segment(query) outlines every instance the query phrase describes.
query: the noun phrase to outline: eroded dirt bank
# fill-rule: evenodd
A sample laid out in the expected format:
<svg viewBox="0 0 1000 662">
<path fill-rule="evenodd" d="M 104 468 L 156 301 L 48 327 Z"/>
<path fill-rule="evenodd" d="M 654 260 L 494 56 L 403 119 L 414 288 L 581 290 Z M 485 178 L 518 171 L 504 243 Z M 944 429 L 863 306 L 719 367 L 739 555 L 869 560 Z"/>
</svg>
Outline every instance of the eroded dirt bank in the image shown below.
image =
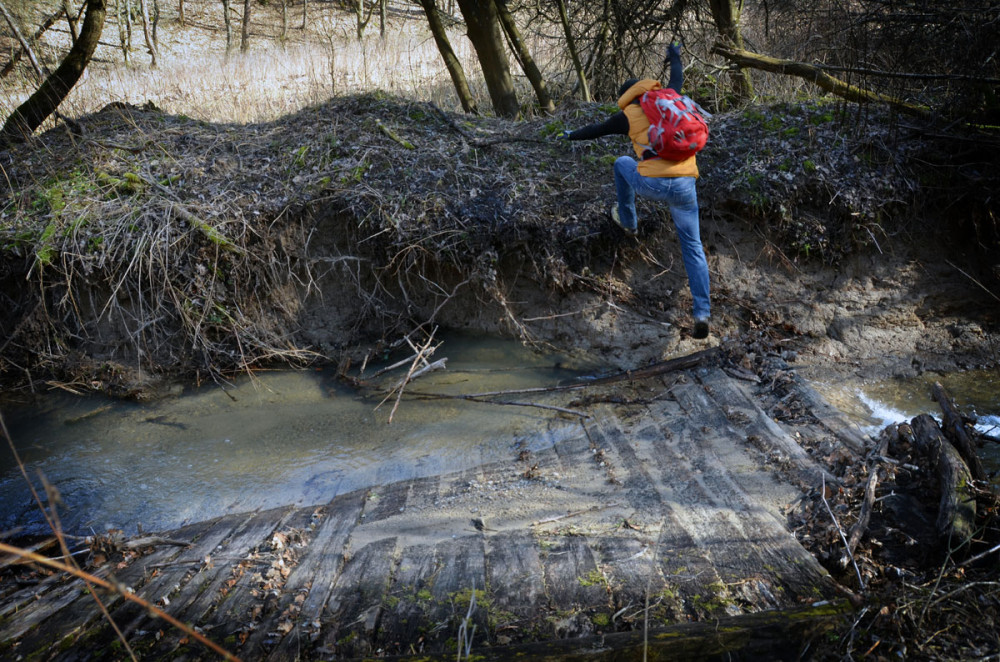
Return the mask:
<svg viewBox="0 0 1000 662">
<path fill-rule="evenodd" d="M 8 389 L 54 380 L 138 398 L 155 394 L 162 377 L 207 378 L 278 363 L 338 362 L 346 368 L 440 325 L 483 330 L 581 350 L 617 367 L 631 367 L 706 347 L 689 337 L 691 302 L 668 212 L 640 202 L 640 236 L 627 239 L 606 214 L 614 195 L 609 165 L 627 146 L 614 139 L 568 145 L 550 139 L 557 131 L 605 116 L 609 108 L 565 105 L 556 117 L 519 122 L 466 117 L 376 94 L 338 99 L 273 123 L 246 126 L 212 125 L 143 108 L 114 106 L 82 120 L 82 136 L 59 128 L 0 155 L 5 168 L 0 373 Z M 702 235 L 713 279 L 713 332 L 709 341 L 766 335 L 811 373 L 879 376 L 995 365 L 998 303 L 995 284 L 995 204 L 979 187 L 987 170 L 937 170 L 925 161 L 934 148 L 920 131 L 873 122 L 859 135 L 851 107 L 802 103 L 715 116 L 710 146 L 701 156 Z"/>
</svg>

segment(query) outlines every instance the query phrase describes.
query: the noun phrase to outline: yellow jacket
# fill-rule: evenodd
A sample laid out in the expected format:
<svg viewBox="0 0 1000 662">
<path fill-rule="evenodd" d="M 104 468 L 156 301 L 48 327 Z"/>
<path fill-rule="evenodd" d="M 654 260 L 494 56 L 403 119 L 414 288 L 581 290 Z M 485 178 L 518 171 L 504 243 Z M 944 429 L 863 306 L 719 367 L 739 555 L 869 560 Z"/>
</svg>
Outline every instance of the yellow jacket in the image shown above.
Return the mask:
<svg viewBox="0 0 1000 662">
<path fill-rule="evenodd" d="M 643 79 L 633 85 L 616 102 L 629 121 L 629 136 L 637 156 L 639 174 L 649 177 L 698 177 L 699 173 L 695 155 L 681 161 L 672 161 L 660 158 L 642 159 L 644 152 L 649 149 L 647 134 L 650 124 L 639 104 L 633 102 L 644 93 L 662 87 L 658 81 L 651 79 Z"/>
</svg>

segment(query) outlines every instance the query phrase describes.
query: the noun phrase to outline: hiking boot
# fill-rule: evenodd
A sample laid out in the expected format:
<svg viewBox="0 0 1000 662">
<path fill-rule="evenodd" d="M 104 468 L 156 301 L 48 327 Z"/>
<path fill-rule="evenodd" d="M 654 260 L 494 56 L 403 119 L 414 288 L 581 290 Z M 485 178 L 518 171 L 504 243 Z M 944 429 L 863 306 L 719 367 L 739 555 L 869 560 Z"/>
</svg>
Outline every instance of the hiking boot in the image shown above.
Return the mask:
<svg viewBox="0 0 1000 662">
<path fill-rule="evenodd" d="M 696 318 L 692 335 L 694 339 L 705 339 L 709 334 L 709 319 L 707 318 Z"/>
<path fill-rule="evenodd" d="M 629 228 L 623 225 L 620 219 L 617 203 L 611 205 L 610 212 L 613 222 L 624 231 L 627 236 L 636 236 L 636 228 Z"/>
</svg>

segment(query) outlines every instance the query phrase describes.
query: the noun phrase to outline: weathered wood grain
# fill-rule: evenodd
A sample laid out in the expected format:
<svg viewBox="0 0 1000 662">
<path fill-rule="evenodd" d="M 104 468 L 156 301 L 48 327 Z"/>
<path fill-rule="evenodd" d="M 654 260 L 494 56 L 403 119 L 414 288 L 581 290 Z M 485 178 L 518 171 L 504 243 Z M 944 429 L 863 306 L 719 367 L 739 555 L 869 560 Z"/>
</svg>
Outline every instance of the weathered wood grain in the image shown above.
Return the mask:
<svg viewBox="0 0 1000 662">
<path fill-rule="evenodd" d="M 191 548 L 164 547 L 147 554 L 118 572 L 120 580 L 246 660 L 346 659 L 367 656 L 420 656 L 454 659 L 460 645 L 489 661 L 527 653 L 541 659 L 583 659 L 602 646 L 627 655 L 646 646 L 655 659 L 684 659 L 694 651 L 750 651 L 761 636 L 796 650 L 813 629 L 823 630 L 840 610 L 789 611 L 803 603 L 821 603 L 837 595 L 827 574 L 791 536 L 781 508 L 824 475 L 822 468 L 762 409 L 747 388 L 704 359 L 708 354 L 682 369 L 631 374 L 599 385 L 573 405 L 589 408 L 585 425 L 554 415 L 548 435 L 528 448 L 511 443 L 509 459 L 495 449 L 469 470 L 400 480 L 337 496 L 326 504 L 223 517 L 165 537 L 192 539 Z M 19 654 L 65 660 L 113 657 L 114 635 L 76 581 L 42 581 L 35 590 L 8 591 L 0 600 L 0 653 L 16 645 Z M 143 609 L 108 595 L 113 616 L 143 659 L 210 659 L 214 655 L 150 617 Z"/>
</svg>

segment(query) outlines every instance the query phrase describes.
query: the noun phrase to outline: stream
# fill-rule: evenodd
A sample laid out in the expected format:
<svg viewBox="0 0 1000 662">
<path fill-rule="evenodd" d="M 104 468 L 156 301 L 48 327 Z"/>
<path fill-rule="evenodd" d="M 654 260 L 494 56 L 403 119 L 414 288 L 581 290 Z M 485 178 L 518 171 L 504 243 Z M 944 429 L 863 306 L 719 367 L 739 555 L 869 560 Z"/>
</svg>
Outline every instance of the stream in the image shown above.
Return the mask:
<svg viewBox="0 0 1000 662">
<path fill-rule="evenodd" d="M 471 468 L 480 464 L 515 457 L 520 449 L 536 450 L 555 444 L 562 434 L 579 433 L 579 425 L 566 418 L 565 431 L 552 424 L 552 412 L 539 408 L 490 404 L 451 399 L 413 401 L 404 398 L 389 423 L 395 398 L 366 397 L 339 381 L 331 370 L 261 372 L 225 388 L 213 383 L 158 402 L 139 404 L 93 396 L 79 397 L 56 389 L 30 404 L 7 404 L 1 409 L 25 470 L 42 496 L 45 482 L 57 488 L 63 505 L 58 511 L 65 530 L 82 535 L 119 528 L 127 533 L 164 530 L 231 512 L 325 503 L 337 495 L 373 485 Z M 516 342 L 476 336 L 449 337 L 431 360 L 447 358 L 447 369 L 423 376 L 406 389 L 456 395 L 551 386 L 593 372 L 594 366 L 574 365 L 568 357 L 537 353 Z M 0 453 L 0 532 L 18 528 L 21 534 L 42 534 L 46 524 L 6 443 Z M 407 365 L 384 376 L 391 384 L 403 378 Z M 532 394 L 519 399 L 542 402 L 547 394 Z"/>
<path fill-rule="evenodd" d="M 470 468 L 486 462 L 511 460 L 520 449 L 540 450 L 579 430 L 579 424 L 541 408 L 480 403 L 461 399 L 403 400 L 388 422 L 395 401 L 365 396 L 343 384 L 330 370 L 262 372 L 227 386 L 212 384 L 152 403 L 141 404 L 52 390 L 28 402 L 7 397 L 0 405 L 7 426 L 28 477 L 44 500 L 47 487 L 58 491 L 60 520 L 65 531 L 81 535 L 121 528 L 127 534 L 165 530 L 232 512 L 324 503 L 339 494 L 374 485 Z M 560 355 L 539 353 L 512 341 L 480 336 L 450 335 L 432 359 L 448 358 L 446 369 L 423 376 L 409 389 L 455 395 L 546 387 L 598 374 L 601 368 Z M 929 398 L 932 381 L 941 380 L 964 411 L 978 413 L 982 431 L 1000 437 L 1000 389 L 996 373 L 964 373 L 911 380 L 856 385 L 814 384 L 829 401 L 853 417 L 868 434 L 876 434 L 885 425 L 926 412 L 939 417 L 939 407 Z M 31 535 L 46 533 L 45 522 L 9 447 L 0 450 L 0 531 Z M 1000 444 L 987 444 L 982 453 L 988 470 L 1000 470 Z M 550 394 L 516 395 L 518 401 L 544 403 Z M 388 374 L 403 378 L 406 366 Z"/>
</svg>

